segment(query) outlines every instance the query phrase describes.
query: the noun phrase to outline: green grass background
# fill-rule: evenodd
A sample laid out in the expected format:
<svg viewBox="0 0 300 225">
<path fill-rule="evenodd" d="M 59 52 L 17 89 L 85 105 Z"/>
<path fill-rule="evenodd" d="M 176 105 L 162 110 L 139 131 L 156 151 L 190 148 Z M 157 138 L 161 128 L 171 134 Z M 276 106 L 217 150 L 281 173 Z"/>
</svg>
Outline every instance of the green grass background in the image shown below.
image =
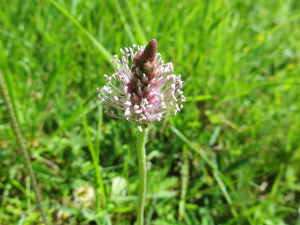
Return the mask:
<svg viewBox="0 0 300 225">
<path fill-rule="evenodd" d="M 134 44 L 143 45 L 155 37 L 158 42 L 158 48 L 165 62 L 173 62 L 175 73 L 182 75 L 184 93 L 187 99 L 181 112 L 174 117 L 151 124 L 147 145 L 148 164 L 147 195 L 145 214 L 147 225 L 184 224 L 192 225 L 235 224 L 267 225 L 300 224 L 299 208 L 300 194 L 300 144 L 300 88 L 300 1 L 296 0 L 217 0 L 213 1 L 149 0 L 142 1 L 134 0 L 41 0 L 0 0 L 0 69 L 5 79 L 18 121 L 31 156 L 31 161 L 43 194 L 45 209 L 53 224 L 134 224 L 136 218 L 138 187 L 138 171 L 135 145 L 137 125 L 111 118 L 104 114 L 97 98 L 96 88 L 104 86 L 106 81 L 103 75 L 114 73 L 110 58 L 117 53 L 120 57 L 120 49 Z M 42 224 L 34 194 L 12 129 L 4 102 L 0 96 L 0 224 Z M 85 183 L 97 190 L 95 197 L 80 208 L 75 202 L 77 189 Z"/>
</svg>

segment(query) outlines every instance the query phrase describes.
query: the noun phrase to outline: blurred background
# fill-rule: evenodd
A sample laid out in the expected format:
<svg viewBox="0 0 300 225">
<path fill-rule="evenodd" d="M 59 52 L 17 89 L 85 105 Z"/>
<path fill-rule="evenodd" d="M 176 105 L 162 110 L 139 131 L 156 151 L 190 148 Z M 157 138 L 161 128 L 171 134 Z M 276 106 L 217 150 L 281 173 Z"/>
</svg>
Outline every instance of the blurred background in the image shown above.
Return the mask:
<svg viewBox="0 0 300 225">
<path fill-rule="evenodd" d="M 300 192 L 299 169 L 300 151 L 299 140 L 300 114 L 300 63 L 300 2 L 296 0 L 243 0 L 190 1 L 172 0 L 105 0 L 52 0 L 36 1 L 0 0 L 0 71 L 4 77 L 27 148 L 31 155 L 31 161 L 43 194 L 45 211 L 54 224 L 134 224 L 136 218 L 138 187 L 138 171 L 135 144 L 138 125 L 111 118 L 104 114 L 98 100 L 96 88 L 105 86 L 106 79 L 102 75 L 115 73 L 110 59 L 116 54 L 120 56 L 120 48 L 129 47 L 133 44 L 144 45 L 155 37 L 158 42 L 158 49 L 164 61 L 173 63 L 176 75 L 182 74 L 184 96 L 188 99 L 182 111 L 175 116 L 151 124 L 146 147 L 148 175 L 146 208 L 145 213 L 147 225 L 184 224 L 193 225 L 236 224 L 267 225 L 300 224 L 299 207 Z M 43 224 L 29 177 L 24 169 L 23 160 L 11 126 L 8 113 L 2 97 L 0 99 L 0 224 Z M 93 154 L 100 160 L 100 167 L 94 167 Z M 94 173 L 98 168 L 101 172 L 100 177 Z"/>
</svg>

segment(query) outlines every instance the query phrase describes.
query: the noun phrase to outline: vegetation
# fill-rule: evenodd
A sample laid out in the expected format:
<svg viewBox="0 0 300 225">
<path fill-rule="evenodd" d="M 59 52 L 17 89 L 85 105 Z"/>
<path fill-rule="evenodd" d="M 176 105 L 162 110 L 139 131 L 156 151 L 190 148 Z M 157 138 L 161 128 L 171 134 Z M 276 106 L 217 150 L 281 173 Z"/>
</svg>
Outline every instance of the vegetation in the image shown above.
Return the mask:
<svg viewBox="0 0 300 225">
<path fill-rule="evenodd" d="M 214 1 L 132 0 L 119 1 L 75 0 L 71 1 L 61 0 L 29 1 L 0 0 L 0 66 L 31 160 L 43 197 L 45 211 L 51 224 L 134 224 L 136 219 L 138 188 L 138 170 L 136 148 L 137 125 L 104 115 L 95 89 L 105 84 L 104 74 L 111 74 L 115 71 L 109 61 L 115 53 L 120 56 L 120 49 L 133 44 L 144 45 L 153 38 L 157 39 L 159 51 L 166 62 L 173 62 L 175 74 L 182 74 L 184 96 L 188 99 L 181 112 L 174 117 L 150 124 L 146 146 L 148 163 L 147 194 L 145 214 L 146 225 L 184 224 L 191 225 L 236 224 L 267 225 L 300 224 L 300 170 L 299 166 L 300 154 L 299 137 L 300 115 L 300 63 L 300 0 L 259 1 L 219 0 Z M 41 214 L 9 118 L 4 101 L 0 96 L 0 225 L 21 224 L 27 225 L 42 224 Z"/>
</svg>

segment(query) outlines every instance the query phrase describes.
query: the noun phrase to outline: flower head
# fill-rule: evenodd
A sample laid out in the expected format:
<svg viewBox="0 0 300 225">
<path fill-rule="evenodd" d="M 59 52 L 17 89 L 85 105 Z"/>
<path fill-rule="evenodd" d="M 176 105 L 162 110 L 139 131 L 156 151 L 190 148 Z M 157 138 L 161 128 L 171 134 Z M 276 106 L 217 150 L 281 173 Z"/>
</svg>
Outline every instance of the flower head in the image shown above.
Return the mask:
<svg viewBox="0 0 300 225">
<path fill-rule="evenodd" d="M 93 187 L 89 186 L 89 184 L 85 183 L 85 184 L 80 186 L 76 189 L 74 193 L 75 201 L 77 203 L 84 204 L 88 206 L 91 202 L 91 201 L 95 194 L 95 189 L 94 191 Z"/>
<path fill-rule="evenodd" d="M 182 90 L 181 74 L 177 76 L 173 74 L 173 67 L 172 63 L 164 63 L 161 56 L 157 51 L 157 41 L 154 39 L 149 42 L 147 46 L 138 46 L 138 51 L 134 52 L 135 45 L 129 48 L 121 49 L 122 61 L 119 60 L 117 55 L 114 55 L 116 59 L 111 61 L 114 63 L 115 73 L 111 76 L 104 75 L 111 87 L 105 86 L 101 89 L 97 88 L 98 96 L 101 100 L 101 104 L 105 104 L 119 111 L 118 115 L 112 110 L 105 109 L 105 112 L 112 117 L 126 119 L 130 122 L 139 123 L 139 130 L 142 131 L 141 125 L 147 127 L 149 123 L 175 114 L 183 108 L 181 102 L 185 101 Z M 129 65 L 129 55 L 131 58 L 131 68 Z M 115 84 L 118 79 L 119 85 Z"/>
</svg>

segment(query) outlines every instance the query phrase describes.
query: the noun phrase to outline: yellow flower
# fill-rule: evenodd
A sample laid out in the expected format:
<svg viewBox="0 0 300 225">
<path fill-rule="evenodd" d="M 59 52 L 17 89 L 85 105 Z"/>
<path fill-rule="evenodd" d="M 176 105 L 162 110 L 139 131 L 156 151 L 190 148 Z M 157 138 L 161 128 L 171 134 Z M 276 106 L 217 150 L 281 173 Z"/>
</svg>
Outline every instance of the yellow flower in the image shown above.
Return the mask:
<svg viewBox="0 0 300 225">
<path fill-rule="evenodd" d="M 265 39 L 265 36 L 261 34 L 257 36 L 257 40 L 262 41 Z"/>
<path fill-rule="evenodd" d="M 287 69 L 289 70 L 293 70 L 295 67 L 295 65 L 291 63 L 287 65 Z"/>
</svg>

